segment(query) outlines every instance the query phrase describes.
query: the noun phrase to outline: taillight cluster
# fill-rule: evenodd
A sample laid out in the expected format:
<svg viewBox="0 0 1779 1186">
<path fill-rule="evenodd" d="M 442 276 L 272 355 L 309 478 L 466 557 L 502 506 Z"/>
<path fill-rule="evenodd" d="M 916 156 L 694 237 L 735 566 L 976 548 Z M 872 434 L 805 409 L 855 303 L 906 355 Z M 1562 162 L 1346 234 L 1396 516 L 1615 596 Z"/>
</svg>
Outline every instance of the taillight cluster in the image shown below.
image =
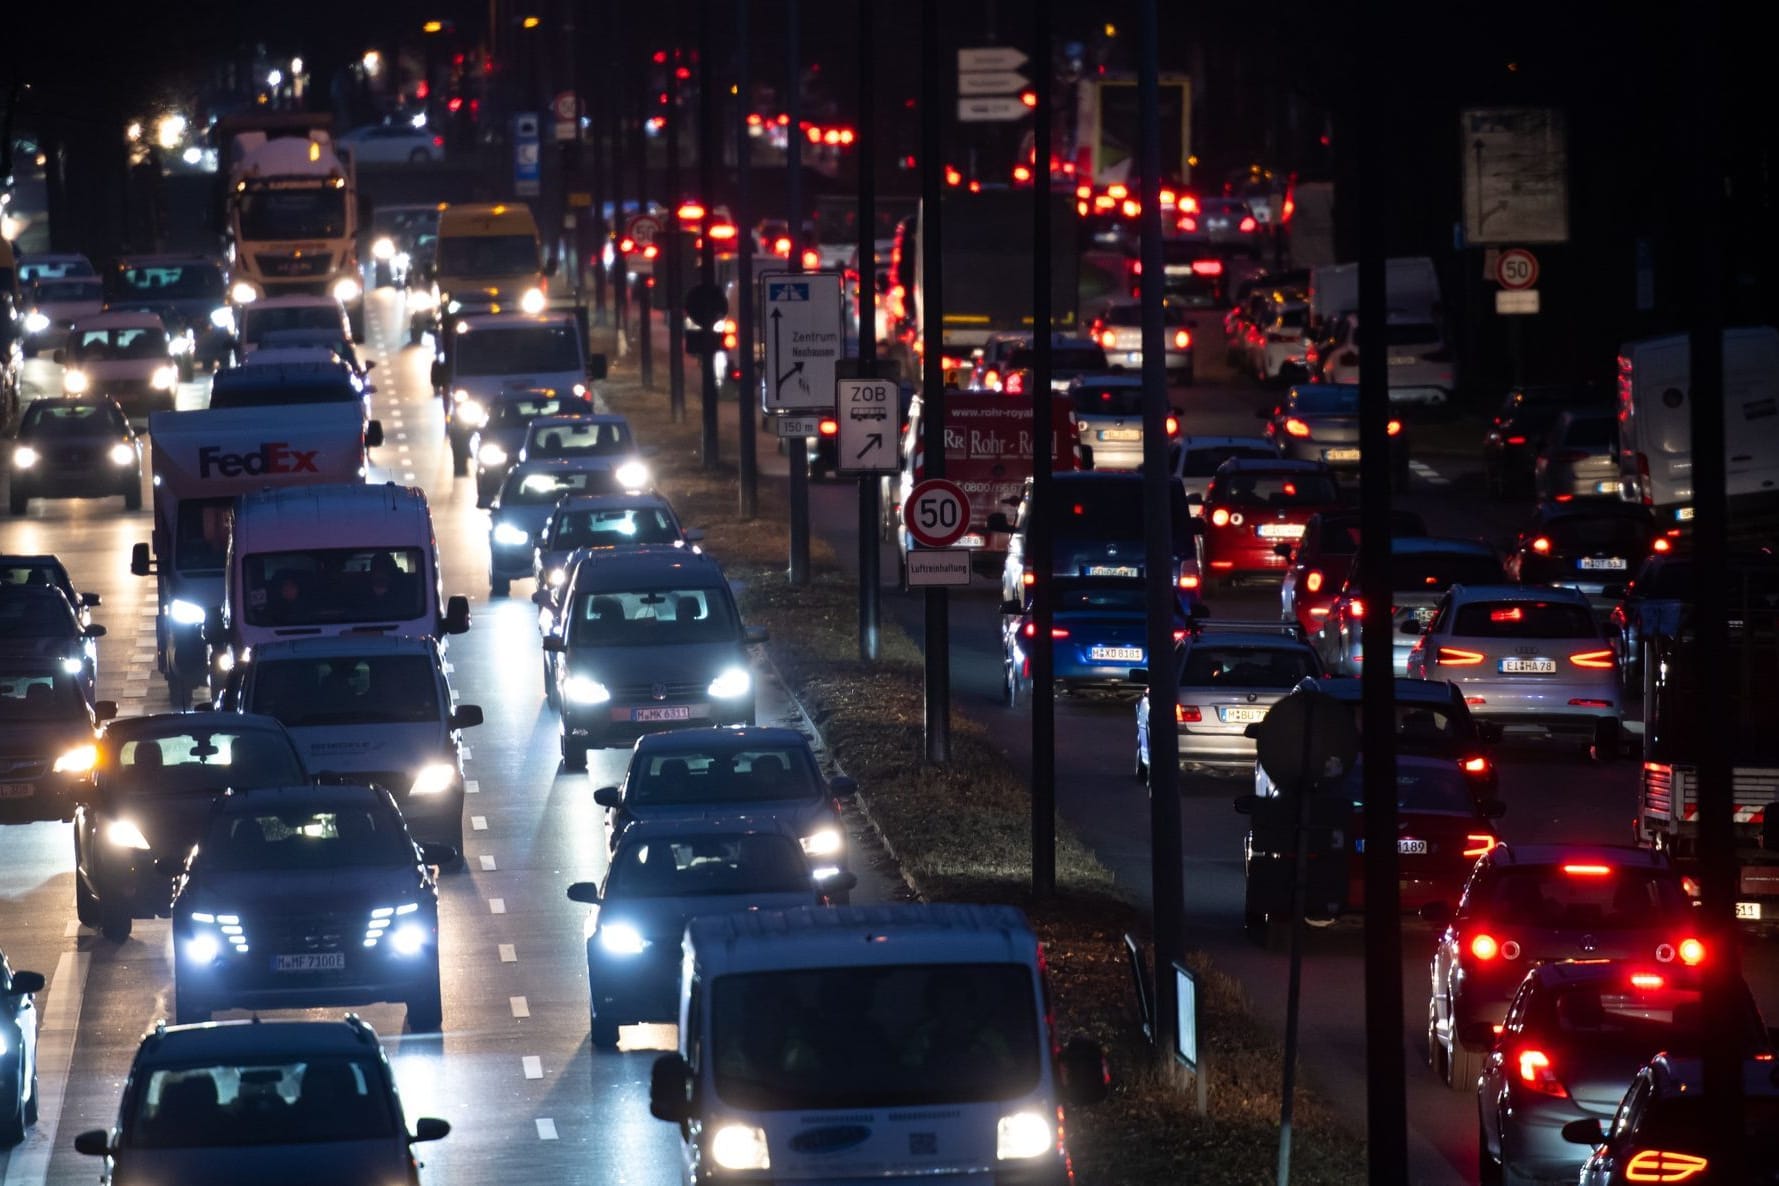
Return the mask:
<svg viewBox="0 0 1779 1186">
<path fill-rule="evenodd" d="M 1511 1059 L 1517 1070 L 1517 1086 L 1522 1089 L 1556 1098 L 1567 1098 L 1569 1093 L 1557 1077 L 1552 1059 L 1546 1052 L 1533 1048 L 1519 1050 Z"/>
<path fill-rule="evenodd" d="M 1480 931 L 1470 937 L 1464 947 L 1474 959 L 1486 963 L 1499 959 L 1510 961 L 1517 960 L 1521 953 L 1521 945 L 1513 939 L 1501 940 L 1486 931 Z"/>
<path fill-rule="evenodd" d="M 1642 1150 L 1633 1155 L 1625 1164 L 1625 1181 L 1631 1183 L 1683 1183 L 1693 1181 L 1706 1171 L 1709 1163 L 1707 1158 L 1693 1154 L 1674 1151 L 1654 1150 Z"/>
</svg>

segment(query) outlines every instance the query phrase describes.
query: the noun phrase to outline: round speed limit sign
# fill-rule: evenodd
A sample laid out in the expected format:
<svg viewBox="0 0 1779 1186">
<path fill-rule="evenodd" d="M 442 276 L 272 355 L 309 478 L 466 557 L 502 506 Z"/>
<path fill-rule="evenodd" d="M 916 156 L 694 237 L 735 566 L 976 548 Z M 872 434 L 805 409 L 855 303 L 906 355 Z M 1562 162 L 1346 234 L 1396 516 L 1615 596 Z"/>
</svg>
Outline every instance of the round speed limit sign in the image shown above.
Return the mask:
<svg viewBox="0 0 1779 1186">
<path fill-rule="evenodd" d="M 904 522 L 914 541 L 925 547 L 944 548 L 956 543 L 968 530 L 970 518 L 969 498 L 958 485 L 943 479 L 927 479 L 915 485 L 904 507 Z"/>
</svg>

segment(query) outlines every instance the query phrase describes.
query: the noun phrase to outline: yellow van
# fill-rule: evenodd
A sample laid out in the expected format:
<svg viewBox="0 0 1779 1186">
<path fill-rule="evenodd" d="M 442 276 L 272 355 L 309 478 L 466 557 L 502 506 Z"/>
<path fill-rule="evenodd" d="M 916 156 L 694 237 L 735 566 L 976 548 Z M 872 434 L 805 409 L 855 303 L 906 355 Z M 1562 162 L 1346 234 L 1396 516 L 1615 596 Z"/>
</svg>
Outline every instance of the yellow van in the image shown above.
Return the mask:
<svg viewBox="0 0 1779 1186">
<path fill-rule="evenodd" d="M 493 304 L 532 314 L 543 312 L 548 302 L 548 283 L 538 227 L 527 205 L 515 203 L 449 205 L 440 213 L 435 258 L 436 285 L 444 313 L 489 309 Z"/>
</svg>

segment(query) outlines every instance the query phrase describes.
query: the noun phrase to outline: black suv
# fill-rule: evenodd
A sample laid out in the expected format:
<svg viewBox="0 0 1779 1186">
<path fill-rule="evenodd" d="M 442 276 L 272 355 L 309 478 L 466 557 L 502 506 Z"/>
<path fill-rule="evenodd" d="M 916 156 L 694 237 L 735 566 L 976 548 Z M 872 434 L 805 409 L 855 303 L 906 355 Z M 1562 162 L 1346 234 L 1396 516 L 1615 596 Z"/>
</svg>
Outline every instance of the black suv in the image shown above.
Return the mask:
<svg viewBox="0 0 1779 1186">
<path fill-rule="evenodd" d="M 387 1001 L 407 1002 L 409 1031 L 434 1031 L 441 1025 L 436 866 L 455 860 L 455 849 L 414 843 L 390 794 L 382 788 L 359 786 L 305 786 L 227 792 L 216 799 L 199 845 L 188 858 L 172 902 L 176 1015 L 180 1023 L 207 1020 L 216 1009 L 308 1007 Z"/>
</svg>

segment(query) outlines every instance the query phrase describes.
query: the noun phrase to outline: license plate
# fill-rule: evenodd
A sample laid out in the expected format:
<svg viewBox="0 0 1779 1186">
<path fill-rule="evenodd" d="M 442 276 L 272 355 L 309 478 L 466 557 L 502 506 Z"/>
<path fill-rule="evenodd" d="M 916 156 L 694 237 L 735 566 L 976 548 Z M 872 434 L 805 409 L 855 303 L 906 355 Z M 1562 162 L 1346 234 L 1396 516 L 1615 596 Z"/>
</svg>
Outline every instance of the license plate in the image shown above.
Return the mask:
<svg viewBox="0 0 1779 1186">
<path fill-rule="evenodd" d="M 1324 449 L 1323 456 L 1324 460 L 1331 462 L 1355 462 L 1361 459 L 1361 450 L 1357 448 Z"/>
<path fill-rule="evenodd" d="M 1141 439 L 1141 430 L 1135 429 L 1115 429 L 1098 431 L 1098 439 L 1102 441 L 1123 442 L 1133 442 Z"/>
<path fill-rule="evenodd" d="M 1390 356 L 1388 359 L 1388 365 L 1393 366 L 1399 366 L 1412 365 L 1420 361 L 1416 356 Z"/>
<path fill-rule="evenodd" d="M 1304 524 L 1280 523 L 1261 524 L 1257 529 L 1257 535 L 1262 538 L 1300 539 L 1303 535 L 1305 530 Z"/>
<path fill-rule="evenodd" d="M 1554 660 L 1546 658 L 1509 658 L 1500 660 L 1498 670 L 1506 674 L 1547 674 L 1556 672 L 1556 664 Z"/>
<path fill-rule="evenodd" d="M 629 719 L 634 722 L 655 722 L 689 720 L 692 713 L 691 706 L 673 706 L 638 708 L 630 710 Z"/>
<path fill-rule="evenodd" d="M 1420 839 L 1399 838 L 1397 842 L 1397 853 L 1407 855 L 1424 854 L 1428 853 L 1428 842 Z"/>
<path fill-rule="evenodd" d="M 1136 578 L 1141 576 L 1141 570 L 1134 566 L 1100 565 L 1090 565 L 1082 567 L 1082 575 L 1092 577 Z"/>
<path fill-rule="evenodd" d="M 342 971 L 345 967 L 345 958 L 343 952 L 316 952 L 274 956 L 272 960 L 273 971 L 281 973 L 292 972 L 298 973 L 311 972 Z"/>
<path fill-rule="evenodd" d="M 1418 625 L 1425 627 L 1430 624 L 1436 613 L 1436 607 L 1417 607 L 1412 611 L 1414 619 Z"/>
<path fill-rule="evenodd" d="M 0 785 L 0 799 L 20 799 L 34 797 L 37 789 L 35 783 L 9 783 Z"/>
<path fill-rule="evenodd" d="M 1735 917 L 1739 920 L 1760 921 L 1762 917 L 1762 904 L 1757 902 L 1736 902 L 1735 907 Z"/>
<path fill-rule="evenodd" d="M 1089 650 L 1090 659 L 1098 661 L 1142 662 L 1143 650 L 1137 647 L 1093 646 Z"/>
<path fill-rule="evenodd" d="M 1140 351 L 1128 351 L 1125 355 L 1126 364 L 1139 364 L 1142 358 Z"/>
<path fill-rule="evenodd" d="M 1627 569 L 1627 560 L 1623 558 L 1597 558 L 1589 557 L 1580 559 L 1579 568 L 1583 570 L 1604 570 L 1621 571 Z"/>
<path fill-rule="evenodd" d="M 1252 706 L 1233 706 L 1220 709 L 1221 720 L 1227 723 L 1250 723 L 1262 721 L 1266 717 L 1268 709 L 1264 707 Z"/>
</svg>

